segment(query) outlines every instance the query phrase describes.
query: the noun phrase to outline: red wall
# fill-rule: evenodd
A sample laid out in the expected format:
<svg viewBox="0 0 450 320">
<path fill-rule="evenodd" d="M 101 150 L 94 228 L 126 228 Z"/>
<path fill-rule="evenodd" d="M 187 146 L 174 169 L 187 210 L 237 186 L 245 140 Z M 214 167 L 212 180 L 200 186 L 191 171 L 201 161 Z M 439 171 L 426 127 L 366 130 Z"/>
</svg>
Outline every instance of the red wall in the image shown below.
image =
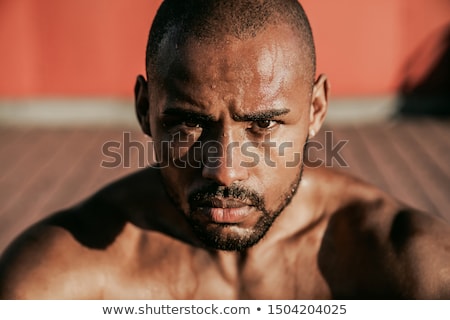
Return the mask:
<svg viewBox="0 0 450 320">
<path fill-rule="evenodd" d="M 2 0 L 0 4 L 0 94 L 3 98 L 52 97 L 56 96 L 79 97 L 113 96 L 131 97 L 136 74 L 144 72 L 145 48 L 149 25 L 161 0 Z M 333 96 L 394 94 L 407 74 L 408 81 L 421 81 L 442 53 L 443 44 L 436 36 L 442 33 L 444 27 L 450 25 L 450 0 L 373 0 L 369 1 L 351 0 L 302 0 L 303 4 L 310 18 L 315 36 L 318 55 L 318 72 L 326 72 L 331 79 Z M 406 63 L 415 56 L 421 56 L 420 61 L 416 61 L 405 70 Z"/>
</svg>

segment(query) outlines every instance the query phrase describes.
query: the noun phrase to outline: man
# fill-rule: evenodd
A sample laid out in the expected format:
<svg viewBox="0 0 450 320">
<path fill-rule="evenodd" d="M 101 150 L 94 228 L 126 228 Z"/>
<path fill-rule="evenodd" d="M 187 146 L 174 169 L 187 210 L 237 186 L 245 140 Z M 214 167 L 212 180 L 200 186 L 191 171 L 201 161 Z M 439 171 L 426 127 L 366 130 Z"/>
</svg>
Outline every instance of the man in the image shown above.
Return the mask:
<svg viewBox="0 0 450 320">
<path fill-rule="evenodd" d="M 137 113 L 143 131 L 153 139 L 158 164 L 106 187 L 78 206 L 56 214 L 32 227 L 18 238 L 3 255 L 0 266 L 0 296 L 7 299 L 278 299 L 377 298 L 450 298 L 450 228 L 445 222 L 407 208 L 374 187 L 338 172 L 305 166 L 302 161 L 306 141 L 318 132 L 326 114 L 329 85 L 325 74 L 316 78 L 314 45 L 308 21 L 298 2 L 293 0 L 189 1 L 166 0 L 159 10 L 151 29 L 147 50 L 147 81 L 139 75 L 135 88 Z"/>
</svg>

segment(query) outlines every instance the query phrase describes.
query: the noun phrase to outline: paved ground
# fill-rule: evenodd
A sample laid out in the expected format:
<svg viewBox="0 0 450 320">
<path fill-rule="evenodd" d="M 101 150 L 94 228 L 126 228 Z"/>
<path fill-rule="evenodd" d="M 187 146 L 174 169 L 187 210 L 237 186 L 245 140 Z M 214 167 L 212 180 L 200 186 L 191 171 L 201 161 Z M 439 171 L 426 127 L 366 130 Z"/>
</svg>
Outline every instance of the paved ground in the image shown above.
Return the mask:
<svg viewBox="0 0 450 320">
<path fill-rule="evenodd" d="M 52 212 L 77 203 L 102 186 L 137 169 L 139 161 L 144 165 L 151 161 L 151 155 L 133 148 L 129 156 L 130 168 L 118 167 L 113 169 L 101 167 L 101 161 L 112 162 L 113 158 L 102 153 L 102 146 L 109 141 L 125 142 L 127 136 L 119 129 L 55 129 L 3 127 L 0 131 L 0 251 L 22 230 L 27 226 Z M 317 138 L 325 146 L 325 130 L 333 131 L 333 143 L 343 140 L 349 141 L 342 150 L 342 155 L 348 166 L 342 169 L 371 182 L 394 195 L 407 204 L 439 215 L 450 221 L 450 120 L 407 120 L 360 126 L 343 126 L 323 129 Z M 147 142 L 139 131 L 131 131 L 129 140 Z"/>
</svg>

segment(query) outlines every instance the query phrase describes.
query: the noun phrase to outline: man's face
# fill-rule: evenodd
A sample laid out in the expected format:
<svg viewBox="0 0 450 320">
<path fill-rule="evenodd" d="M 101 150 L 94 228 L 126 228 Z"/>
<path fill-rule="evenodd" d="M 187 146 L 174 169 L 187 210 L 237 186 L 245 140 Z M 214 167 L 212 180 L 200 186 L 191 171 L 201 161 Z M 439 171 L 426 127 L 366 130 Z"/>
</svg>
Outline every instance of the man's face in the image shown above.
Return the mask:
<svg viewBox="0 0 450 320">
<path fill-rule="evenodd" d="M 149 82 L 150 120 L 151 134 L 156 146 L 155 153 L 167 191 L 191 223 L 198 236 L 210 247 L 227 250 L 242 250 L 254 244 L 264 235 L 280 212 L 287 206 L 296 191 L 301 178 L 303 150 L 307 138 L 312 85 L 309 77 L 305 75 L 305 63 L 299 54 L 300 44 L 292 31 L 287 26 L 270 26 L 253 38 L 242 40 L 226 36 L 220 41 L 210 43 L 188 39 L 180 48 L 171 42 L 161 49 L 159 79 Z"/>
</svg>

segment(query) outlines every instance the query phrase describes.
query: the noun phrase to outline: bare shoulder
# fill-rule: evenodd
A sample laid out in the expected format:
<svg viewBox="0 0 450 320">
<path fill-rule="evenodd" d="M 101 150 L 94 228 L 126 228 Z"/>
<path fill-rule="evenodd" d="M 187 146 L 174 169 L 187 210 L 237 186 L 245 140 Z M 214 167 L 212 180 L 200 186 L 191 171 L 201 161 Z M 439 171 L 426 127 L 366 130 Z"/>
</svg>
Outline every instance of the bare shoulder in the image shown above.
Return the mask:
<svg viewBox="0 0 450 320">
<path fill-rule="evenodd" d="M 81 285 L 83 278 L 80 273 L 87 261 L 83 257 L 87 254 L 68 230 L 59 226 L 44 223 L 40 223 L 31 227 L 22 234 L 9 246 L 0 258 L 0 299 L 59 299 L 84 298 L 84 293 Z"/>
<path fill-rule="evenodd" d="M 114 186 L 110 185 L 101 190 L 76 206 L 54 214 L 30 227 L 14 240 L 2 255 L 0 259 L 0 298 L 7 299 L 75 299 L 98 298 L 101 294 L 104 267 L 111 254 L 111 250 L 122 236 L 126 222 L 123 210 L 116 200 L 119 193 Z"/>
<path fill-rule="evenodd" d="M 126 179 L 137 179 L 133 177 L 127 177 L 103 188 L 75 207 L 59 212 L 29 228 L 13 241 L 0 258 L 0 298 L 7 299 L 57 299 L 92 298 L 101 295 L 96 288 L 101 288 L 102 275 L 97 271 L 102 269 L 102 264 L 110 252 L 109 248 L 115 243 L 125 226 L 125 218 L 123 210 L 127 205 L 123 200 L 130 197 L 126 192 L 128 183 Z"/>
<path fill-rule="evenodd" d="M 388 246 L 394 258 L 392 263 L 398 263 L 400 267 L 397 273 L 399 277 L 404 273 L 409 282 L 408 288 L 410 293 L 414 298 L 435 299 L 450 299 L 450 226 L 447 221 L 442 220 L 436 217 L 408 208 L 402 208 L 394 212 L 389 231 L 389 239 Z"/>
<path fill-rule="evenodd" d="M 408 298 L 431 299 L 450 298 L 450 226 L 448 222 L 433 215 L 408 208 L 380 190 L 357 179 L 337 173 L 329 173 L 328 179 L 334 180 L 334 183 L 346 187 L 329 191 L 327 195 L 333 199 L 329 208 L 329 221 L 324 236 L 319 259 L 320 268 L 336 297 L 353 298 Z"/>
<path fill-rule="evenodd" d="M 103 297 L 105 288 L 113 282 L 105 279 L 109 277 L 120 281 L 124 266 L 129 262 L 133 264 L 130 248 L 136 248 L 136 242 L 144 234 L 169 234 L 174 237 L 183 238 L 184 234 L 173 226 L 180 226 L 180 222 L 174 223 L 178 217 L 169 209 L 169 200 L 165 196 L 154 170 L 143 170 L 108 185 L 75 207 L 57 213 L 31 227 L 19 236 L 7 249 L 0 258 L 0 298 L 7 299 L 95 299 Z M 161 210 L 165 210 L 165 215 L 155 214 Z M 165 239 L 170 237 L 159 237 Z"/>
</svg>

